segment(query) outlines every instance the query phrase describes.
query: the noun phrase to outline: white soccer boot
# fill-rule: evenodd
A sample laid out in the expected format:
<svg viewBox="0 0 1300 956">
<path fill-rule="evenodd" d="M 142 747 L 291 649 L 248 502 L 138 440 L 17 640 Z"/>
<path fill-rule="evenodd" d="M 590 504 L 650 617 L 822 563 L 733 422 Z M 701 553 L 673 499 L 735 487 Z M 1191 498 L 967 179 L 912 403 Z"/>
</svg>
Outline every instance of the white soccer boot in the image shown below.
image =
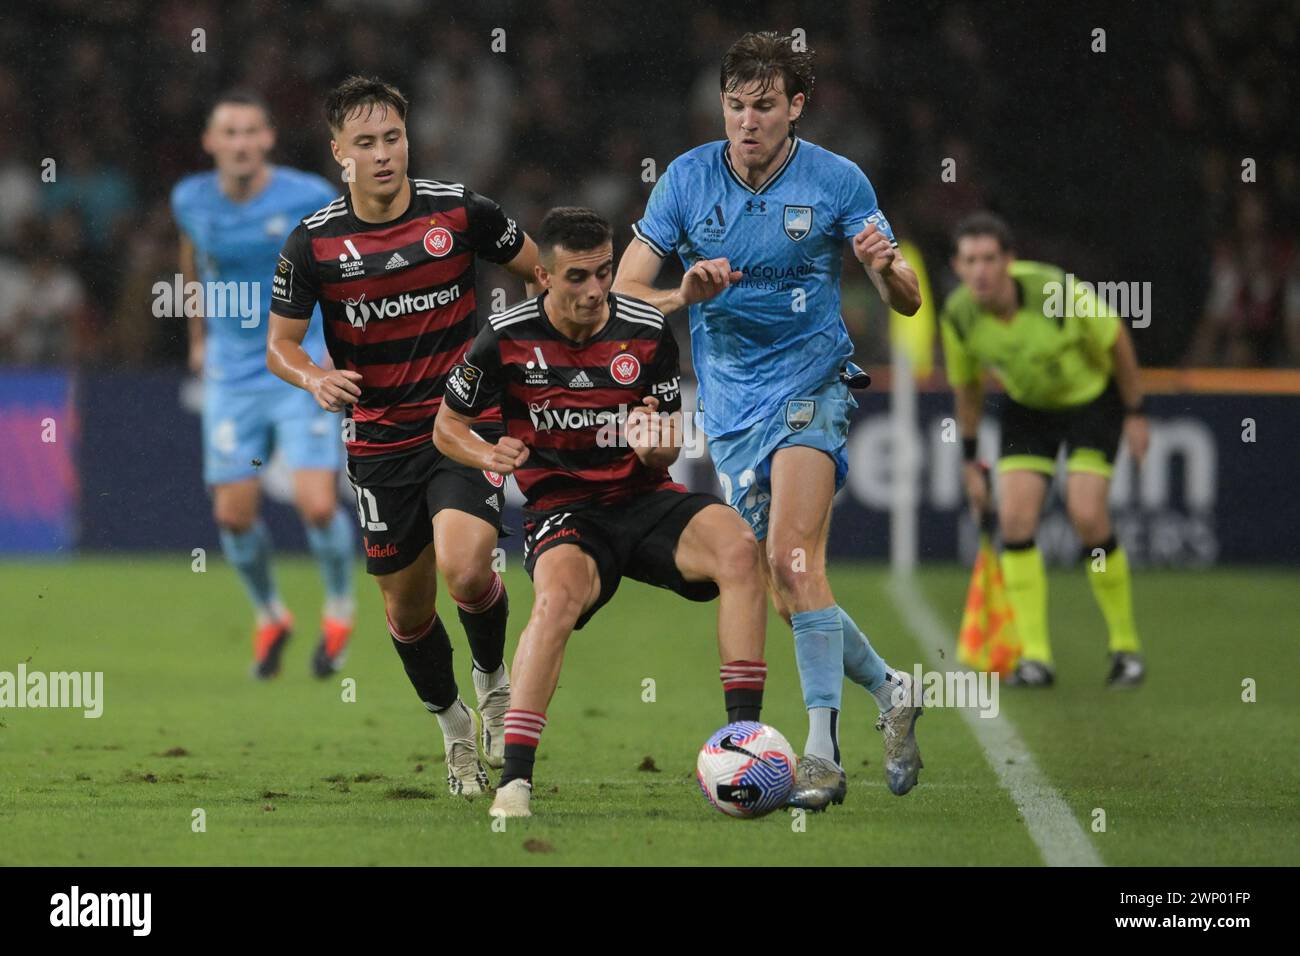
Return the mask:
<svg viewBox="0 0 1300 956">
<path fill-rule="evenodd" d="M 508 668 L 503 661 L 500 670 L 500 675 L 493 684 L 493 675 L 489 675 L 475 668 L 472 675 L 482 724 L 480 737 L 483 761 L 491 768 L 498 769 L 504 765 L 504 720 L 510 704 L 510 688 Z"/>
<path fill-rule="evenodd" d="M 532 786 L 528 779 L 516 778 L 498 790 L 489 814 L 493 817 L 502 817 L 519 818 L 531 816 L 530 801 Z"/>
<path fill-rule="evenodd" d="M 468 717 L 469 734 L 462 736 L 451 736 L 444 733 L 448 785 L 450 793 L 455 796 L 474 797 L 492 791 L 486 771 L 478 757 L 476 742 L 478 727 L 478 716 L 458 697 L 452 707 L 463 708 Z"/>
</svg>

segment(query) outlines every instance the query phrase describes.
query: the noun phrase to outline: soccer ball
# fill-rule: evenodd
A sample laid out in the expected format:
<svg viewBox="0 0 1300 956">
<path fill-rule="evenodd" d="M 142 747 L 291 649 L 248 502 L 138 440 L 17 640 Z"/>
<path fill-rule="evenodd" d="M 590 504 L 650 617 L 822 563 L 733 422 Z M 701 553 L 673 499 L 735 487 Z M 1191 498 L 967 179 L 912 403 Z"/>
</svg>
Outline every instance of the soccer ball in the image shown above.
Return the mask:
<svg viewBox="0 0 1300 956">
<path fill-rule="evenodd" d="M 754 721 L 741 721 L 727 725 L 711 736 L 701 749 L 697 761 L 697 779 L 705 796 L 714 807 L 728 815 L 738 817 L 760 817 L 784 805 L 794 785 L 796 758 L 790 745 L 780 732 L 770 726 Z"/>
</svg>

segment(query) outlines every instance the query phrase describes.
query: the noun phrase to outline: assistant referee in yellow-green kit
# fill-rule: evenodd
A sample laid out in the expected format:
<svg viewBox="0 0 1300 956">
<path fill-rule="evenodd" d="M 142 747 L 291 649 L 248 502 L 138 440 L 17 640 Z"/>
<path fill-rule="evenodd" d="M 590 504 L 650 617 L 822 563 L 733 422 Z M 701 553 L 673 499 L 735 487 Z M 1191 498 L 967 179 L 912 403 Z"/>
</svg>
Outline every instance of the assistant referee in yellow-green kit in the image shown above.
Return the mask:
<svg viewBox="0 0 1300 956">
<path fill-rule="evenodd" d="M 1008 392 L 1001 423 L 998 519 L 1003 545 L 1001 567 L 1024 653 L 1008 685 L 1047 687 L 1055 681 L 1048 631 L 1046 574 L 1035 536 L 1062 442 L 1067 448 L 1066 502 L 1069 518 L 1083 545 L 1089 582 L 1109 629 L 1110 686 L 1139 685 L 1146 674 L 1132 611 L 1130 570 L 1125 552 L 1116 541 L 1107 502 L 1113 465 L 1122 437 L 1140 465 L 1150 442 L 1135 351 L 1125 324 L 1086 288 L 1079 289 L 1069 306 L 1063 309 L 1061 289 L 1068 288 L 1062 268 L 1015 259 L 1009 227 L 995 215 L 977 212 L 955 230 L 953 267 L 962 284 L 947 298 L 940 318 L 947 373 L 954 395 L 964 452 L 963 482 L 972 507 L 981 515 L 990 500 L 987 472 L 976 460 L 976 439 L 983 406 L 982 370 L 991 369 Z"/>
</svg>

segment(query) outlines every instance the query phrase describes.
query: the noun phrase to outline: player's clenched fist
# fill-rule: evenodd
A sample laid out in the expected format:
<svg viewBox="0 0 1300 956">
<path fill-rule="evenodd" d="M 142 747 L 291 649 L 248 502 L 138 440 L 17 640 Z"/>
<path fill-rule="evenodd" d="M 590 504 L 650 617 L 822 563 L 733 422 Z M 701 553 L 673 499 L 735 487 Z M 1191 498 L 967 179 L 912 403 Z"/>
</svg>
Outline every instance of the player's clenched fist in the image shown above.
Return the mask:
<svg viewBox="0 0 1300 956">
<path fill-rule="evenodd" d="M 698 261 L 684 274 L 679 291 L 684 304 L 689 305 L 714 298 L 719 293 L 742 278 L 742 273 L 732 269 L 727 258 L 723 257 L 715 259 Z"/>
<path fill-rule="evenodd" d="M 360 383 L 363 375 L 355 371 L 334 369 L 325 372 L 314 379 L 311 388 L 311 393 L 322 409 L 331 412 L 336 412 L 348 405 L 357 403 L 361 396 Z"/>
<path fill-rule="evenodd" d="M 489 451 L 485 460 L 485 469 L 504 475 L 512 474 L 516 469 L 523 465 L 529 456 L 529 450 L 525 444 L 518 439 L 507 436 L 503 436 Z"/>
<path fill-rule="evenodd" d="M 658 400 L 652 396 L 646 396 L 642 398 L 643 404 L 630 410 L 626 422 L 626 435 L 628 446 L 634 449 L 654 449 L 660 447 L 663 431 L 660 418 L 656 413 L 659 406 Z"/>
<path fill-rule="evenodd" d="M 886 271 L 897 257 L 897 252 L 888 237 L 883 234 L 874 223 L 870 223 L 860 232 L 853 237 L 853 249 L 855 257 L 865 266 L 878 273 Z"/>
</svg>

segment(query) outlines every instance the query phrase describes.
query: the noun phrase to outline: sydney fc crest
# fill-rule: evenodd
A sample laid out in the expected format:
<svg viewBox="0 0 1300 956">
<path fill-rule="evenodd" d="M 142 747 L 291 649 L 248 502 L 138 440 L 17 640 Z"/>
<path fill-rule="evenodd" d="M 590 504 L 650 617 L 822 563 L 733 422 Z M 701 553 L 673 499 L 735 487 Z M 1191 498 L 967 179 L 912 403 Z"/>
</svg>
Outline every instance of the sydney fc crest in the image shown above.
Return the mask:
<svg viewBox="0 0 1300 956">
<path fill-rule="evenodd" d="M 790 239 L 797 242 L 803 239 L 812 230 L 813 212 L 812 207 L 801 205 L 784 205 L 783 223 L 785 232 Z"/>
<path fill-rule="evenodd" d="M 787 427 L 796 432 L 801 431 L 809 426 L 813 421 L 816 410 L 816 401 L 808 399 L 793 399 L 786 402 L 785 418 Z"/>
</svg>

